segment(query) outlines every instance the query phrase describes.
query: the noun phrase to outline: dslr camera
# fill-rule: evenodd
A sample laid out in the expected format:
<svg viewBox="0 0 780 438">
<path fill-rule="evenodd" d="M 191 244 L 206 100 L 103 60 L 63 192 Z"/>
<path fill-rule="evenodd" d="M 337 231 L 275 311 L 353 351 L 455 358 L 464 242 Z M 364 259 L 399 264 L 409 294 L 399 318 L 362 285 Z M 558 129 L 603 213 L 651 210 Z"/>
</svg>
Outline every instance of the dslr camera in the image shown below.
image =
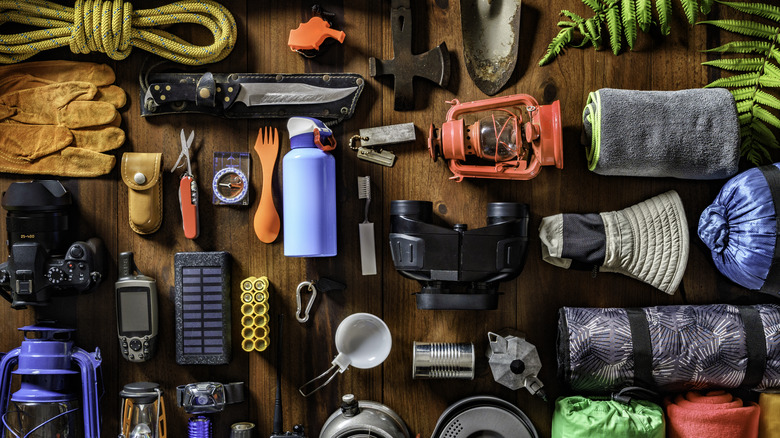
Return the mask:
<svg viewBox="0 0 780 438">
<path fill-rule="evenodd" d="M 100 239 L 92 238 L 85 242 L 72 240 L 70 227 L 72 202 L 70 193 L 57 180 L 42 180 L 38 181 L 12 183 L 4 194 L 0 203 L 7 212 L 6 220 L 9 256 L 7 262 L 0 265 L 0 296 L 10 302 L 12 308 L 22 309 L 29 305 L 36 306 L 46 305 L 51 296 L 68 296 L 88 292 L 95 288 L 103 276 L 103 245 Z"/>
<path fill-rule="evenodd" d="M 492 310 L 498 307 L 498 282 L 513 280 L 520 274 L 524 266 L 527 255 L 529 208 L 527 204 L 508 202 L 496 202 L 487 204 L 487 226 L 469 231 L 466 224 L 455 224 L 452 229 L 432 224 L 432 203 L 427 201 L 405 200 L 391 201 L 390 212 L 390 248 L 395 267 L 402 276 L 419 281 L 423 289 L 415 294 L 418 309 L 441 310 Z"/>
</svg>

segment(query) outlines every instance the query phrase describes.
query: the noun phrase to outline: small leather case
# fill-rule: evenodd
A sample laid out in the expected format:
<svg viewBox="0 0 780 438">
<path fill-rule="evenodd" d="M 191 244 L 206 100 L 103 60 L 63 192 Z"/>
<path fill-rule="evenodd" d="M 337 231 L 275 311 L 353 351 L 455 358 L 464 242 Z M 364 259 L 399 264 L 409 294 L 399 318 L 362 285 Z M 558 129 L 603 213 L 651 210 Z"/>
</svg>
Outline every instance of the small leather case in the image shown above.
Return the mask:
<svg viewBox="0 0 780 438">
<path fill-rule="evenodd" d="M 162 222 L 162 181 L 161 177 L 162 153 L 124 153 L 121 162 L 121 171 L 122 179 L 129 189 L 128 196 L 129 220 L 132 230 L 139 234 L 149 234 L 158 230 Z"/>
</svg>

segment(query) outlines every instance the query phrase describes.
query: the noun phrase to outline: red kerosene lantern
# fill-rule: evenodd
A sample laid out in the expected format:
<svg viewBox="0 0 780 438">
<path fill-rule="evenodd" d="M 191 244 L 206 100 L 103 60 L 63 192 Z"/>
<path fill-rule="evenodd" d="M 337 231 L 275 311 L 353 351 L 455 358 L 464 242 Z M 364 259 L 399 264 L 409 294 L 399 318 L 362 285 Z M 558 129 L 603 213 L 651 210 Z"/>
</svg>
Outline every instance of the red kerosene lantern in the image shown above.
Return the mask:
<svg viewBox="0 0 780 438">
<path fill-rule="evenodd" d="M 527 180 L 538 175 L 542 166 L 554 166 L 563 169 L 562 132 L 560 109 L 560 102 L 556 101 L 549 105 L 539 105 L 533 96 L 519 94 L 465 103 L 461 103 L 456 99 L 446 102 L 452 105 L 439 133 L 432 123 L 429 131 L 428 148 L 432 159 L 436 161 L 439 156 L 446 160 L 455 180 L 460 182 L 464 178 L 477 178 Z"/>
</svg>

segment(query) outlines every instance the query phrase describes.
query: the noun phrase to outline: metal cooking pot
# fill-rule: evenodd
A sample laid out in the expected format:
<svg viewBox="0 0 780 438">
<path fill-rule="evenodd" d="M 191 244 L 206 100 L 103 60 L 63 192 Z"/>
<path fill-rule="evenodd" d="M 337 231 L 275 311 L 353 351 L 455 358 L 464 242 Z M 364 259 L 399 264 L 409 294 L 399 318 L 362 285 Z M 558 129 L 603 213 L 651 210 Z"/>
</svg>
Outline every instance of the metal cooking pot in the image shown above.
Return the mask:
<svg viewBox="0 0 780 438">
<path fill-rule="evenodd" d="M 340 409 L 336 411 L 328 418 L 323 426 L 319 438 L 410 438 L 407 426 L 397 413 L 381 403 L 370 401 L 357 401 L 352 393 L 342 396 L 342 404 Z"/>
<path fill-rule="evenodd" d="M 539 435 L 528 417 L 516 406 L 504 400 L 491 396 L 474 396 L 460 400 L 445 410 L 438 420 L 431 438 L 539 438 Z"/>
</svg>

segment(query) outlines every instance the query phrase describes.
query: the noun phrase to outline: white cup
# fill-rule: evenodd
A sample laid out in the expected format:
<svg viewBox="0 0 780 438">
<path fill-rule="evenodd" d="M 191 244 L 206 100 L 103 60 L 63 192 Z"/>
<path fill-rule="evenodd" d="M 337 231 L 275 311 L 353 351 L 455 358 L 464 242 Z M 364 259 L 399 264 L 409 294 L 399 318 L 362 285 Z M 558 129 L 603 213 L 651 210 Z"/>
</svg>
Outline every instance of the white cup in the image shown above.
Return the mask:
<svg viewBox="0 0 780 438">
<path fill-rule="evenodd" d="M 369 369 L 380 365 L 389 355 L 392 345 L 392 339 L 390 331 L 386 324 L 378 317 L 372 314 L 364 313 L 355 313 L 344 319 L 339 325 L 336 331 L 335 338 L 336 347 L 339 353 L 334 359 L 330 368 L 319 376 L 311 380 L 299 388 L 299 392 L 306 397 L 312 394 L 332 381 L 336 375 L 345 372 L 350 365 L 360 369 Z M 324 382 L 312 390 L 307 392 L 308 387 L 316 385 L 324 379 Z"/>
<path fill-rule="evenodd" d="M 379 365 L 388 357 L 392 346 L 392 338 L 389 329 L 382 319 L 372 314 L 366 313 L 356 313 L 347 317 L 339 324 L 335 336 L 335 344 L 339 353 L 332 363 L 338 365 L 342 372 L 350 365 L 360 369 L 369 369 Z"/>
</svg>

